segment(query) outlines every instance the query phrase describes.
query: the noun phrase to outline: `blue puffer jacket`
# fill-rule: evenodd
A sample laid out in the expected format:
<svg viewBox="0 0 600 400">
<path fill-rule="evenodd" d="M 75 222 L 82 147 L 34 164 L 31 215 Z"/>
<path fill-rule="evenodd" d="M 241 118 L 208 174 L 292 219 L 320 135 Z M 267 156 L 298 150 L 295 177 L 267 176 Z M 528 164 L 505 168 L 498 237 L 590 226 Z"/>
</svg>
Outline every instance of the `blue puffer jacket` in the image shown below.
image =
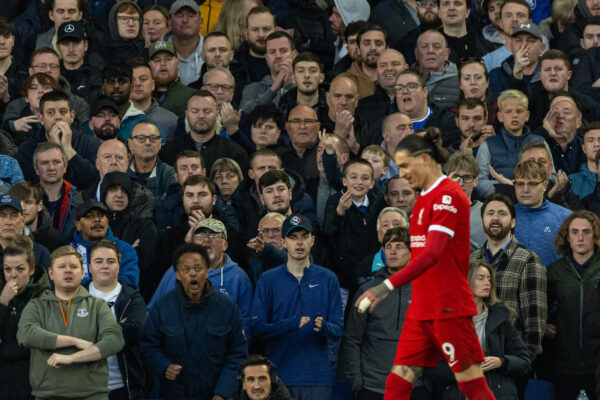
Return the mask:
<svg viewBox="0 0 600 400">
<path fill-rule="evenodd" d="M 247 342 L 242 329 L 242 319 L 238 308 L 230 297 L 213 289 L 211 282 L 206 280 L 201 300 L 197 303 L 190 302 L 185 295 L 181 285 L 177 283 L 176 288 L 160 299 L 150 311 L 140 343 L 140 347 L 145 363 L 160 379 L 160 397 L 169 400 L 212 399 L 214 394 L 226 398 L 232 398 L 236 392 L 237 384 L 238 367 L 247 356 Z M 164 378 L 164 373 L 167 367 L 173 363 L 181 365 L 183 370 L 173 382 Z"/>
<path fill-rule="evenodd" d="M 576 194 L 581 200 L 585 197 L 594 192 L 594 190 L 599 179 L 598 174 L 591 171 L 588 167 L 587 163 L 583 163 L 579 171 L 573 174 L 568 175 L 568 178 L 571 184 L 571 188 L 572 192 Z"/>
<path fill-rule="evenodd" d="M 105 239 L 115 244 L 122 254 L 120 268 L 118 278 L 121 282 L 137 287 L 139 283 L 139 271 L 137 254 L 134 248 L 129 244 L 115 237 L 109 226 Z M 73 240 L 69 245 L 73 247 L 83 256 L 84 276 L 81 284 L 84 285 L 91 280 L 91 276 L 88 265 L 88 252 L 92 242 L 85 241 L 82 236 L 80 231 L 75 231 L 73 235 Z"/>
<path fill-rule="evenodd" d="M 530 142 L 537 141 L 545 141 L 542 137 L 532 134 L 528 127 L 524 126 L 522 136 L 515 136 L 511 134 L 503 127 L 499 134 L 488 138 L 479 148 L 476 158 L 478 162 L 480 170 L 479 177 L 479 184 L 475 190 L 484 198 L 495 192 L 494 186 L 497 182 L 492 178 L 489 169 L 490 164 L 494 170 L 510 180 L 514 178 L 513 171 L 518 161 L 518 155 L 524 145 Z"/>
</svg>

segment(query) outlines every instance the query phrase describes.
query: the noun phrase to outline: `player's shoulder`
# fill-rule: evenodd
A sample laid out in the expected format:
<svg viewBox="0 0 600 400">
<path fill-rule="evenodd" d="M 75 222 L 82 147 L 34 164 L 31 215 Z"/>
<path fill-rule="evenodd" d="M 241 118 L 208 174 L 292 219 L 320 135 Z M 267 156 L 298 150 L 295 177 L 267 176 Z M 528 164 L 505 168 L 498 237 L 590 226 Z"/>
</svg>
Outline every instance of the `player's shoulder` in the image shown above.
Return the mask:
<svg viewBox="0 0 600 400">
<path fill-rule="evenodd" d="M 464 191 L 459 184 L 451 179 L 447 178 L 442 180 L 436 188 L 432 192 L 432 198 L 436 200 L 433 201 L 441 201 L 442 204 L 464 205 L 469 206 L 469 201 Z"/>
</svg>

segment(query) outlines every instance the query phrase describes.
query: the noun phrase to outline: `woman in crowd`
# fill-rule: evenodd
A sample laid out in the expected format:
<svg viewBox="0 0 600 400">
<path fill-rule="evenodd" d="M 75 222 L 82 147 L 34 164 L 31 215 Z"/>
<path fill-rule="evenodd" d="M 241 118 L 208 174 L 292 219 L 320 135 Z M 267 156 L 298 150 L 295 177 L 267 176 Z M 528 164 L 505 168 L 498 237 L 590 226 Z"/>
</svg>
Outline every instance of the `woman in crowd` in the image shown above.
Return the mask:
<svg viewBox="0 0 600 400">
<path fill-rule="evenodd" d="M 108 373 L 107 358 L 123 348 L 124 340 L 121 329 L 106 302 L 99 298 L 92 297 L 80 284 L 84 274 L 82 256 L 72 246 L 63 246 L 52 252 L 48 273 L 54 284 L 54 291 L 45 291 L 40 297 L 30 301 L 24 310 L 20 320 L 17 335 L 18 342 L 31 350 L 31 366 L 30 381 L 32 388 L 32 395 L 37 398 L 65 398 L 106 399 L 108 395 Z"/>
<path fill-rule="evenodd" d="M 145 47 L 149 47 L 153 43 L 161 39 L 169 30 L 168 19 L 169 21 L 169 11 L 164 7 L 160 5 L 152 5 L 147 7 L 143 11 L 143 16 L 142 35 L 145 42 Z"/>
<path fill-rule="evenodd" d="M 228 158 L 221 158 L 216 160 L 211 169 L 210 177 L 213 182 L 219 189 L 222 198 L 224 202 L 231 204 L 231 199 L 233 194 L 243 179 L 243 175 L 240 167 L 238 163 L 232 159 Z"/>
<path fill-rule="evenodd" d="M 212 31 L 224 32 L 230 40 L 232 47 L 234 51 L 238 49 L 241 43 L 245 40 L 244 33 L 246 29 L 246 17 L 251 9 L 254 7 L 263 5 L 262 0 L 227 0 L 221 9 L 219 17 Z"/>
<path fill-rule="evenodd" d="M 33 244 L 30 238 L 26 236 L 18 236 L 15 241 L 4 249 L 3 260 L 3 274 L 0 274 L 0 398 L 5 399 L 18 400 L 33 399 L 29 382 L 29 366 L 30 350 L 17 344 L 17 328 L 22 312 L 28 302 L 40 296 L 45 290 L 50 289 L 50 283 L 45 270 L 41 267 L 36 265 L 33 250 Z"/>
<path fill-rule="evenodd" d="M 497 109 L 497 104 L 490 99 L 489 94 L 489 78 L 487 69 L 481 58 L 471 58 L 462 62 L 459 67 L 458 72 L 460 94 L 460 98 L 478 98 L 486 104 L 488 113 L 488 126 L 483 129 L 491 129 L 496 117 Z"/>
</svg>

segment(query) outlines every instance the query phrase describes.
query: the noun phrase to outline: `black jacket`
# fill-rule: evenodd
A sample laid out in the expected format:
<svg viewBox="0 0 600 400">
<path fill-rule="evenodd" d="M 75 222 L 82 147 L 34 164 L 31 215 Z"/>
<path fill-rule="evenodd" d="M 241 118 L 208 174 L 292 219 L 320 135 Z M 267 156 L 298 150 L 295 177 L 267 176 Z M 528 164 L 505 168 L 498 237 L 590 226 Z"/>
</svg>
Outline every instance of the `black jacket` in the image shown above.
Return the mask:
<svg viewBox="0 0 600 400">
<path fill-rule="evenodd" d="M 331 248 L 334 258 L 334 268 L 342 288 L 352 288 L 356 280 L 356 271 L 358 263 L 366 256 L 374 253 L 379 249 L 379 245 L 376 230 L 377 219 L 380 212 L 386 205 L 383 196 L 377 197 L 372 190 L 368 193 L 369 201 L 369 206 L 364 215 L 353 204 L 346 212 L 344 216 L 339 216 L 336 211 L 342 192 L 334 194 L 327 200 L 323 228 L 325 232 L 331 239 Z"/>
<path fill-rule="evenodd" d="M 398 42 L 398 40 L 405 36 L 411 31 L 418 27 L 418 26 L 404 1 L 400 0 L 392 0 L 378 5 L 372 10 L 370 19 L 372 23 L 379 25 L 388 33 L 388 44 L 393 44 Z"/>
<path fill-rule="evenodd" d="M 596 66 L 600 65 L 600 47 L 594 47 L 587 50 L 583 51 L 579 64 L 577 66 L 576 71 L 571 78 L 570 83 L 573 87 L 581 93 L 590 97 L 600 102 L 600 87 L 592 87 L 593 83 L 600 79 L 600 69 Z"/>
<path fill-rule="evenodd" d="M 396 103 L 395 95 L 391 100 L 389 96 L 380 85 L 376 85 L 375 92 L 373 95 L 360 99 L 356 111 L 360 118 L 369 122 L 372 128 L 372 132 L 378 133 L 374 136 L 372 141 L 377 141 L 377 137 L 381 137 L 383 119 L 388 115 L 398 111 Z"/>
<path fill-rule="evenodd" d="M 385 390 L 385 381 L 394 362 L 398 338 L 401 333 L 406 313 L 410 303 L 412 288 L 410 284 L 406 284 L 388 295 L 371 313 L 358 313 L 358 309 L 354 307 L 349 311 L 345 326 L 342 349 L 344 363 L 343 368 L 344 374 L 351 382 L 352 388 L 355 393 L 362 389 L 372 390 L 376 389 Z M 373 273 L 373 279 L 360 286 L 352 304 L 367 290 L 381 283 L 392 275 L 385 267 Z"/>
<path fill-rule="evenodd" d="M 282 95 L 279 101 L 278 107 L 282 114 L 286 120 L 288 115 L 293 108 L 297 106 L 297 89 L 298 88 L 294 87 Z M 326 98 L 326 91 L 321 87 L 319 87 L 318 90 L 319 95 L 317 104 L 313 108 L 317 113 L 317 118 L 319 121 L 323 121 L 323 116 L 326 116 L 329 110 Z"/>
<path fill-rule="evenodd" d="M 488 384 L 497 400 L 518 400 L 517 388 L 514 379 L 522 376 L 529 370 L 530 360 L 526 346 L 519 334 L 509 322 L 509 310 L 504 306 L 498 303 L 488 309 L 488 315 L 485 328 L 486 344 L 484 351 L 485 356 L 496 356 L 502 359 L 503 364 L 500 368 L 485 373 Z M 434 373 L 444 377 L 447 382 L 443 400 L 458 399 L 466 398 L 460 393 L 452 372 L 447 363 L 444 361 L 439 364 Z"/>
<path fill-rule="evenodd" d="M 146 305 L 138 289 L 132 286 L 121 282 L 122 287 L 115 303 L 115 312 L 117 320 L 122 329 L 122 333 L 125 340 L 125 345 L 121 351 L 116 354 L 122 378 L 131 400 L 141 399 L 144 397 L 142 391 L 145 381 L 145 373 L 140 351 L 138 345 L 141 336 L 146 322 Z M 89 282 L 84 286 L 89 290 Z"/>
<path fill-rule="evenodd" d="M 572 63 L 577 59 L 581 58 L 583 54 L 583 50 L 580 44 L 580 40 L 583 36 L 583 30 L 586 23 L 586 18 L 579 9 L 577 5 L 574 10 L 575 22 L 567 26 L 567 27 L 560 35 L 558 43 L 558 49 L 566 53 Z"/>
<path fill-rule="evenodd" d="M 362 115 L 355 111 L 354 116 L 354 132 L 356 140 L 360 146 L 360 150 L 356 153 L 357 157 L 364 148 L 372 144 L 380 144 L 382 140 L 381 133 L 374 130 L 374 126 L 366 119 L 362 118 Z M 321 120 L 321 129 L 325 129 L 328 132 L 333 133 L 335 128 L 335 122 L 330 119 L 328 115 L 325 115 Z M 315 175 L 313 177 L 317 177 L 320 175 Z"/>
<path fill-rule="evenodd" d="M 234 60 L 238 63 L 245 66 L 246 75 L 245 80 L 246 83 L 258 82 L 262 80 L 264 76 L 270 74 L 270 71 L 265 58 L 258 58 L 251 55 L 246 41 L 243 41 L 240 45 L 234 56 Z"/>
<path fill-rule="evenodd" d="M 38 243 L 45 247 L 51 252 L 59 247 L 69 243 L 68 239 L 63 236 L 58 230 L 54 228 L 52 218 L 45 208 L 38 214 L 37 229 L 32 232 L 32 238 Z"/>
<path fill-rule="evenodd" d="M 230 140 L 224 138 L 219 135 L 215 134 L 212 139 L 202 145 L 200 153 L 203 159 L 206 170 L 206 175 L 209 176 L 211 167 L 217 159 L 225 157 L 231 158 L 237 162 L 241 168 L 244 174 L 249 168 L 249 160 L 248 155 L 242 147 L 236 143 Z M 189 133 L 178 137 L 173 141 L 164 145 L 159 153 L 159 158 L 164 162 L 174 167 L 176 156 L 181 152 L 185 150 L 192 150 L 197 151 L 196 144 Z"/>
<path fill-rule="evenodd" d="M 101 71 L 90 64 L 88 60 L 86 59 L 81 67 L 76 70 L 66 70 L 61 62 L 61 74 L 70 84 L 72 91 L 72 93 L 84 99 L 90 106 L 93 105 L 100 96 L 102 86 L 103 82 L 101 76 Z"/>
<path fill-rule="evenodd" d="M 460 147 L 461 137 L 461 133 L 456 124 L 454 116 L 454 113 L 445 108 L 440 107 L 433 103 L 430 105 L 432 109 L 432 114 L 425 124 L 425 128 L 432 127 L 437 127 L 441 130 L 442 134 L 443 147 L 450 149 L 457 149 Z"/>
</svg>

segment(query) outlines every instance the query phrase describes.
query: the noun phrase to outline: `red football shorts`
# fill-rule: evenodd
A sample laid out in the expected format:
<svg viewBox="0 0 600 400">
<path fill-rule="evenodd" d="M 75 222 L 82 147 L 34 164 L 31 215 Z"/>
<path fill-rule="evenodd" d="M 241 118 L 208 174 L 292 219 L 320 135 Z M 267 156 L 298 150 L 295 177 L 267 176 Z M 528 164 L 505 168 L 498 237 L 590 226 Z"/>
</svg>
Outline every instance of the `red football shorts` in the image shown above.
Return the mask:
<svg viewBox="0 0 600 400">
<path fill-rule="evenodd" d="M 484 355 L 471 317 L 460 317 L 451 319 L 437 320 L 415 320 L 407 318 L 403 325 L 394 364 L 399 365 L 419 367 L 435 367 L 438 363 L 441 356 L 445 357 L 449 365 L 454 372 L 461 372 L 476 363 L 484 362 Z"/>
</svg>

